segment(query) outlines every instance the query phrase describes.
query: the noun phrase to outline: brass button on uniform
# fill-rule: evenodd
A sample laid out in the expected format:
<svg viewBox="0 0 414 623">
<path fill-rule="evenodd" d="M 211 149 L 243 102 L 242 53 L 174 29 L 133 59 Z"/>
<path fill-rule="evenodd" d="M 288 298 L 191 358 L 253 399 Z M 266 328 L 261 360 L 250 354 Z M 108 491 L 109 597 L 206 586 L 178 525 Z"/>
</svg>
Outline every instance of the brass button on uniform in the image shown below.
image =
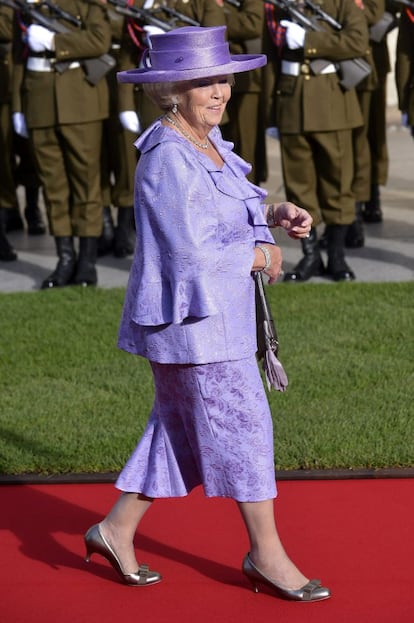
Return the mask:
<svg viewBox="0 0 414 623">
<path fill-rule="evenodd" d="M 310 68 L 308 64 L 304 63 L 302 63 L 300 67 L 300 70 L 302 74 L 307 75 L 310 73 Z"/>
</svg>

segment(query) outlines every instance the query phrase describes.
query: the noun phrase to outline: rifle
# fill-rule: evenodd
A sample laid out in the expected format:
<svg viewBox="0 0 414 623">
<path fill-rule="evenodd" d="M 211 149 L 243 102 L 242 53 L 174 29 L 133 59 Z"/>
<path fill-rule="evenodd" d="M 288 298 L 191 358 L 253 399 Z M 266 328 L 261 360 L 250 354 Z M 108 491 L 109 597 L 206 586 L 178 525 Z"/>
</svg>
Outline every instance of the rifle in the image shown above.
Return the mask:
<svg viewBox="0 0 414 623">
<path fill-rule="evenodd" d="M 0 0 L 0 3 L 10 7 L 19 12 L 33 23 L 39 24 L 57 34 L 68 34 L 73 31 L 66 27 L 58 21 L 45 15 L 31 4 L 27 3 L 23 0 Z M 82 59 L 81 63 L 84 67 L 86 80 L 94 86 L 115 66 L 115 60 L 108 54 L 104 54 L 99 57 L 87 59 Z M 48 0 L 42 0 L 42 4 L 46 5 L 56 16 L 76 26 L 81 29 L 83 25 L 79 19 L 66 12 L 59 7 Z M 58 61 L 54 63 L 55 69 L 60 73 L 64 73 L 69 67 L 72 61 Z"/>
<path fill-rule="evenodd" d="M 342 25 L 329 15 L 322 10 L 320 6 L 313 3 L 312 0 L 305 0 L 305 4 L 315 13 L 315 18 L 308 17 L 295 7 L 292 0 L 263 0 L 266 2 L 288 13 L 292 21 L 296 22 L 306 30 L 311 30 L 317 32 L 323 32 L 324 29 L 320 27 L 317 21 L 318 17 L 330 25 L 336 30 L 342 30 Z M 355 87 L 367 76 L 371 73 L 371 66 L 362 58 L 354 58 L 336 62 L 336 65 L 339 71 L 339 82 L 343 88 L 347 90 Z M 310 62 L 310 67 L 315 75 L 319 74 L 332 62 L 322 59 L 315 59 Z"/>
<path fill-rule="evenodd" d="M 156 10 L 165 12 L 168 15 L 172 17 L 172 22 L 175 23 L 175 21 L 180 21 L 189 25 L 199 27 L 201 24 L 197 21 L 175 10 L 175 9 L 163 4 Z"/>
<path fill-rule="evenodd" d="M 370 40 L 377 43 L 381 42 L 386 35 L 393 29 L 398 26 L 398 18 L 391 13 L 386 11 L 380 19 L 374 24 L 369 28 Z M 412 6 L 414 10 L 414 3 Z"/>
<path fill-rule="evenodd" d="M 166 32 L 172 30 L 174 27 L 170 23 L 157 19 L 150 10 L 136 7 L 131 5 L 131 6 L 121 0 L 108 0 L 109 3 L 115 7 L 115 12 L 138 21 L 145 22 L 146 24 L 155 26 Z"/>
<path fill-rule="evenodd" d="M 399 25 L 399 17 L 388 11 L 385 12 L 378 22 L 371 26 L 369 30 L 370 34 L 370 40 L 377 42 L 381 42 L 386 35 Z M 396 3 L 414 11 L 414 1 L 410 0 L 398 0 Z"/>
</svg>

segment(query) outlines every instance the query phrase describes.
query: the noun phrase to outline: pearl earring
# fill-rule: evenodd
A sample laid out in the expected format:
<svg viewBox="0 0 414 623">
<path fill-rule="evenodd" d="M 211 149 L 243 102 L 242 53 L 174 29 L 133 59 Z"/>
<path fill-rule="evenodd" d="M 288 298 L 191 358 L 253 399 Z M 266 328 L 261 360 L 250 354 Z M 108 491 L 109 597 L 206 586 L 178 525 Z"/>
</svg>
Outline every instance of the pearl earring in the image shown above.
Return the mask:
<svg viewBox="0 0 414 623">
<path fill-rule="evenodd" d="M 172 109 L 171 109 L 173 114 L 176 114 L 178 109 L 178 106 L 175 102 L 172 107 Z"/>
</svg>

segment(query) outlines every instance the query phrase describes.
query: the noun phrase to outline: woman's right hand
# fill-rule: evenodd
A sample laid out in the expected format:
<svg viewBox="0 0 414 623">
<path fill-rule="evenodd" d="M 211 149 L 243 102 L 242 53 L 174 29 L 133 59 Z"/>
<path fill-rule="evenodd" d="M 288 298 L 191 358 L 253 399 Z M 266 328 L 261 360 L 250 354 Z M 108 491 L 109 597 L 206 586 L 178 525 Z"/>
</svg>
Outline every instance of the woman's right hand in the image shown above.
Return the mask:
<svg viewBox="0 0 414 623">
<path fill-rule="evenodd" d="M 269 284 L 275 283 L 281 273 L 282 265 L 282 252 L 280 246 L 269 244 L 262 244 L 255 248 L 255 257 L 252 271 L 263 271 L 269 278 Z M 270 267 L 264 270 L 266 263 L 266 259 L 264 254 L 260 247 L 260 246 L 265 247 L 270 255 Z"/>
</svg>

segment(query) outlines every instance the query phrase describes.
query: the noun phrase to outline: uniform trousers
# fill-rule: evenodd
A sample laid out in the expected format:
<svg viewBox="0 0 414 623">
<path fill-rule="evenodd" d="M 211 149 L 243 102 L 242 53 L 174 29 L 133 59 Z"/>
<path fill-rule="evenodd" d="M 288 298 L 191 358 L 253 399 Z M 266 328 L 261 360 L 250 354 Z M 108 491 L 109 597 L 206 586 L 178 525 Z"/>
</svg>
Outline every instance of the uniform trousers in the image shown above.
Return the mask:
<svg viewBox="0 0 414 623">
<path fill-rule="evenodd" d="M 313 218 L 315 227 L 322 221 L 328 225 L 348 225 L 352 223 L 355 217 L 355 200 L 352 190 L 352 185 L 354 173 L 352 130 L 341 130 L 337 131 L 317 132 L 298 134 L 280 134 L 280 141 L 282 168 L 286 197 L 309 212 Z"/>
<path fill-rule="evenodd" d="M 233 92 L 231 100 L 227 103 L 228 123 L 222 126 L 223 138 L 234 143 L 234 151 L 239 155 L 247 162 L 252 165 L 252 170 L 247 176 L 250 181 L 256 183 L 258 173 L 256 173 L 258 118 L 260 99 L 260 93 L 256 92 L 252 93 L 241 93 Z M 264 160 L 263 157 L 260 159 L 262 164 Z"/>
<path fill-rule="evenodd" d="M 357 94 L 363 118 L 363 125 L 358 127 L 353 130 L 354 157 L 355 168 L 352 189 L 355 196 L 355 200 L 359 202 L 364 202 L 369 200 L 371 195 L 371 154 L 370 145 L 368 139 L 368 129 L 370 121 L 371 101 L 373 91 L 364 90 L 362 91 L 357 91 Z"/>
<path fill-rule="evenodd" d="M 0 208 L 14 208 L 17 204 L 17 199 L 15 183 L 13 171 L 13 132 L 11 120 L 10 104 L 0 103 Z"/>
<path fill-rule="evenodd" d="M 102 231 L 102 200 L 100 182 L 100 159 L 102 136 L 102 121 L 79 124 L 71 124 L 51 127 L 30 129 L 30 133 L 36 166 L 42 184 L 51 234 L 56 237 L 78 236 L 83 237 L 99 237 Z"/>
<path fill-rule="evenodd" d="M 112 205 L 116 207 L 129 207 L 133 206 L 134 200 L 134 179 L 137 162 L 137 151 L 134 146 L 134 141 L 138 138 L 136 134 L 122 128 L 118 119 L 110 118 L 104 121 L 104 135 L 102 149 L 102 171 L 101 175 L 102 187 L 103 205 L 108 206 Z"/>
<path fill-rule="evenodd" d="M 135 170 L 137 162 L 137 151 L 134 146 L 134 142 L 137 138 L 137 134 L 124 129 L 120 122 L 118 114 L 118 105 L 116 73 L 112 71 L 107 77 L 110 96 L 110 115 L 103 123 L 102 164 L 101 185 L 103 197 L 103 205 L 108 206 L 112 205 L 116 207 L 133 207 Z"/>
<path fill-rule="evenodd" d="M 389 160 L 386 131 L 386 114 L 387 100 L 386 75 L 383 79 L 379 79 L 378 86 L 372 93 L 369 115 L 368 138 L 371 154 L 371 181 L 373 185 L 385 186 L 388 180 Z"/>
</svg>

